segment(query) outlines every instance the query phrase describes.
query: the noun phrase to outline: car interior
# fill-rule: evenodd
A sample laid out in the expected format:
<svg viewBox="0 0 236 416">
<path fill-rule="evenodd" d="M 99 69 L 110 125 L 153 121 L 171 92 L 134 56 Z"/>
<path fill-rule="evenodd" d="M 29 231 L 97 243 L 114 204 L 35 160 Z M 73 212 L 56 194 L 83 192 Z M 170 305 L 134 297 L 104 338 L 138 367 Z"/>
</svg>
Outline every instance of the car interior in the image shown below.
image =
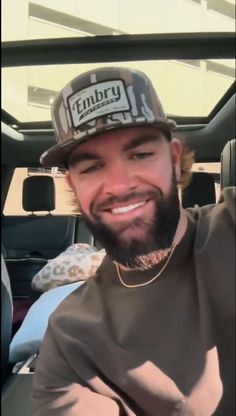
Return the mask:
<svg viewBox="0 0 236 416">
<path fill-rule="evenodd" d="M 169 20 L 174 23 L 176 10 L 170 11 L 170 1 L 158 7 L 159 2 L 140 2 L 137 15 L 147 9 L 148 19 L 144 28 L 141 17 L 128 28 L 134 12 L 134 4 L 124 12 L 125 7 L 122 1 L 114 2 L 107 17 L 99 11 L 96 4 L 94 13 L 90 12 L 92 1 L 84 2 L 81 10 L 60 3 L 54 7 L 49 1 L 23 1 L 24 7 L 19 11 L 19 2 L 15 2 L 14 11 L 6 0 L 3 4 L 2 74 L 1 149 L 1 218 L 2 222 L 1 283 L 2 411 L 3 416 L 27 416 L 32 414 L 31 401 L 31 389 L 37 352 L 21 363 L 12 363 L 9 359 L 9 350 L 12 338 L 20 328 L 29 309 L 42 295 L 31 286 L 33 276 L 45 266 L 49 260 L 55 258 L 73 244 L 84 243 L 101 248 L 88 229 L 78 209 L 57 213 L 59 187 L 55 184 L 64 182 L 64 170 L 43 169 L 39 161 L 40 155 L 47 149 L 57 143 L 50 118 L 50 106 L 57 92 L 76 75 L 97 66 L 128 66 L 146 71 L 154 83 L 168 115 L 178 123 L 174 135 L 185 142 L 189 149 L 194 151 L 195 163 L 190 184 L 179 192 L 184 208 L 217 203 L 221 191 L 226 187 L 235 185 L 235 10 L 235 1 L 204 1 L 181 0 L 177 2 L 182 9 L 181 17 L 188 12 L 193 26 L 182 23 L 158 26 L 165 13 L 170 13 Z M 23 179 L 15 184 L 10 203 L 7 204 L 16 173 L 20 170 L 26 172 Z M 16 30 L 18 20 L 23 14 L 28 26 L 24 34 Z M 193 20 L 201 12 L 209 16 L 209 27 Z M 155 23 L 151 17 L 153 13 L 158 15 L 158 10 L 162 13 Z M 119 9 L 120 25 L 112 16 Z M 63 190 L 62 198 L 70 197 L 68 190 Z M 196 113 L 192 104 L 196 104 Z M 203 12 L 203 2 L 206 6 Z"/>
</svg>

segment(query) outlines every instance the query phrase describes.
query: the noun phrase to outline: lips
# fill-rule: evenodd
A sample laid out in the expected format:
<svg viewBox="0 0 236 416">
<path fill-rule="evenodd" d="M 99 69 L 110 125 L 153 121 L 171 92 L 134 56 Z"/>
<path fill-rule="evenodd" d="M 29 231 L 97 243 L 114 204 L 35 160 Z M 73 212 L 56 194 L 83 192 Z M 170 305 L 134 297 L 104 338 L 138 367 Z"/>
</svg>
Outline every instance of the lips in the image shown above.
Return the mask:
<svg viewBox="0 0 236 416">
<path fill-rule="evenodd" d="M 111 207 L 110 212 L 113 214 L 120 214 L 129 212 L 145 204 L 147 202 L 145 201 L 141 201 L 141 202 L 133 204 L 131 204 L 124 206 L 112 208 Z"/>
<path fill-rule="evenodd" d="M 153 190 L 148 192 L 133 192 L 127 195 L 122 197 L 112 196 L 105 201 L 92 207 L 91 210 L 95 217 L 102 219 L 102 217 L 107 219 L 107 221 L 127 221 L 131 220 L 137 216 L 142 216 L 144 213 L 144 208 L 146 211 L 146 206 L 149 206 L 149 201 L 157 199 L 157 190 Z"/>
<path fill-rule="evenodd" d="M 149 200 L 144 200 L 136 202 L 131 202 L 124 204 L 119 204 L 119 206 L 115 204 L 111 206 L 105 210 L 100 211 L 100 221 L 109 224 L 110 227 L 115 229 L 116 228 L 120 230 L 120 232 L 123 225 L 126 229 L 129 223 L 131 225 L 135 219 L 140 218 L 140 219 L 145 217 L 147 221 L 147 214 L 149 218 L 153 213 L 153 200 L 147 199 Z"/>
</svg>

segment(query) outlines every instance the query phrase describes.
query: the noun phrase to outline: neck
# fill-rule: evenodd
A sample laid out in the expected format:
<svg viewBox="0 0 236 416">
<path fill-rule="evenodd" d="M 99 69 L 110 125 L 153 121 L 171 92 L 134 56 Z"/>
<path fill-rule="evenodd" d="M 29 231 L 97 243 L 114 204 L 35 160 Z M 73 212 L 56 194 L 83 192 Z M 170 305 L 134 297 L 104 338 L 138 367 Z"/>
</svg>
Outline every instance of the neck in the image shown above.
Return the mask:
<svg viewBox="0 0 236 416">
<path fill-rule="evenodd" d="M 145 255 L 140 258 L 141 267 L 139 267 L 139 270 L 146 270 L 151 268 L 165 260 L 173 249 L 179 244 L 183 237 L 186 231 L 187 227 L 187 215 L 185 210 L 180 205 L 180 216 L 177 228 L 172 242 L 171 247 L 164 249 L 157 250 L 151 253 L 149 253 Z M 118 265 L 121 270 L 128 271 L 130 271 L 135 270 L 124 266 L 125 265 L 119 264 Z"/>
<path fill-rule="evenodd" d="M 178 224 L 174 238 L 172 243 L 172 247 L 178 245 L 182 239 L 186 231 L 188 222 L 187 218 L 187 214 L 185 210 L 184 210 L 182 206 L 180 206 L 180 216 Z"/>
</svg>

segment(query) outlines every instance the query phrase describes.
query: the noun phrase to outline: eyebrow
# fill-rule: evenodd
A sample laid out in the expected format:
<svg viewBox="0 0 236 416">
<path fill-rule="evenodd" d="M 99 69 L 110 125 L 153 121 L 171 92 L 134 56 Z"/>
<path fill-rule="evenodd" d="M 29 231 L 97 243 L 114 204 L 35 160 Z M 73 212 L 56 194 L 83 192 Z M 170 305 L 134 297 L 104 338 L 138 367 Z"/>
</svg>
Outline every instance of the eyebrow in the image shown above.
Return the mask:
<svg viewBox="0 0 236 416">
<path fill-rule="evenodd" d="M 125 152 L 129 151 L 143 144 L 159 141 L 161 138 L 161 136 L 157 134 L 155 135 L 147 135 L 136 138 L 135 138 L 129 142 L 130 143 L 124 145 L 123 150 Z"/>
<path fill-rule="evenodd" d="M 136 138 L 135 138 L 129 142 L 130 143 L 124 145 L 122 150 L 125 152 L 129 151 L 143 144 L 145 144 L 149 142 L 155 142 L 160 140 L 161 136 L 157 135 L 146 135 Z M 82 152 L 84 153 L 79 153 L 72 156 L 68 161 L 68 167 L 73 167 L 76 165 L 85 161 L 92 161 L 99 160 L 103 157 L 101 155 L 94 153 L 86 152 Z"/>
<path fill-rule="evenodd" d="M 79 153 L 72 156 L 71 157 L 68 161 L 68 165 L 69 167 L 73 167 L 77 164 L 81 163 L 85 161 L 92 161 L 96 160 L 101 159 L 101 156 L 95 153 L 85 152 L 81 153 Z"/>
</svg>

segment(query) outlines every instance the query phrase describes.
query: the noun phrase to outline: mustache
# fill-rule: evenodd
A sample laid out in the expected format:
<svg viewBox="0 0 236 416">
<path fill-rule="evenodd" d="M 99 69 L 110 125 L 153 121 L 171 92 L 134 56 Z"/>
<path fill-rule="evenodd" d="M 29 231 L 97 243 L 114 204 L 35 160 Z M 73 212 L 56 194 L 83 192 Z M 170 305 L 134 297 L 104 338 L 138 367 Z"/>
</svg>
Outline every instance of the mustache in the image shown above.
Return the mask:
<svg viewBox="0 0 236 416">
<path fill-rule="evenodd" d="M 155 199 L 159 198 L 163 195 L 162 194 L 161 190 L 157 189 L 153 190 L 152 190 L 144 192 L 132 192 L 128 194 L 121 196 L 111 196 L 102 202 L 97 204 L 93 204 L 91 207 L 91 212 L 93 213 L 104 210 L 109 209 L 112 205 L 117 204 L 127 203 L 136 199 L 141 200 Z"/>
</svg>

